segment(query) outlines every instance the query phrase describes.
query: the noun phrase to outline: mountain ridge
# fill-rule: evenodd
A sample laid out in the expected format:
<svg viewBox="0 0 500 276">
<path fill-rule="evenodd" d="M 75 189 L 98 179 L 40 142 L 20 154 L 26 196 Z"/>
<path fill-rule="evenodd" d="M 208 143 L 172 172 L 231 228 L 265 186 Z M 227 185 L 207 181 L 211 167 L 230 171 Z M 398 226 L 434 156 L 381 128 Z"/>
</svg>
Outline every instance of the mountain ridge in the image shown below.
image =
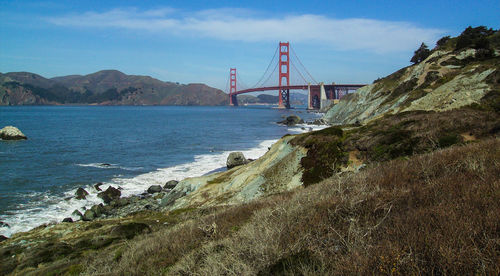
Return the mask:
<svg viewBox="0 0 500 276">
<path fill-rule="evenodd" d="M 16 72 L 0 73 L 0 105 L 38 105 L 81 104 L 122 105 L 227 105 L 227 94 L 218 89 L 199 83 L 182 84 L 171 82 L 166 82 L 147 76 L 125 74 L 117 70 L 102 70 L 86 75 L 71 75 L 48 78 L 29 72 Z"/>
</svg>

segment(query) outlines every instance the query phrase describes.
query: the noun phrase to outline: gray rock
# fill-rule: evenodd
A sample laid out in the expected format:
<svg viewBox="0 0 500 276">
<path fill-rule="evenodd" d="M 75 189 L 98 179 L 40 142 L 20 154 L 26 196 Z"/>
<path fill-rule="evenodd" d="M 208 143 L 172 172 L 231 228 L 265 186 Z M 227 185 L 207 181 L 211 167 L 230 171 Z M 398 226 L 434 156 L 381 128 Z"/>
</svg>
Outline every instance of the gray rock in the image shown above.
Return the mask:
<svg viewBox="0 0 500 276">
<path fill-rule="evenodd" d="M 121 192 L 117 189 L 111 186 L 106 189 L 106 190 L 106 191 L 98 193 L 98 197 L 102 199 L 103 199 L 104 203 L 108 204 L 112 201 L 121 197 Z"/>
<path fill-rule="evenodd" d="M 76 216 L 80 218 L 81 220 L 83 216 L 83 214 L 78 210 L 74 210 L 72 213 L 73 216 Z"/>
<path fill-rule="evenodd" d="M 82 218 L 83 221 L 91 221 L 97 217 L 95 213 L 93 212 L 95 211 L 93 211 L 89 209 L 90 210 L 86 210 Z"/>
<path fill-rule="evenodd" d="M 106 212 L 105 211 L 103 204 L 99 204 L 97 205 L 92 206 L 90 210 L 93 211 L 96 217 L 99 217 Z"/>
<path fill-rule="evenodd" d="M 176 180 L 171 180 L 167 182 L 166 183 L 163 188 L 166 189 L 171 189 L 175 188 L 175 187 L 178 183 L 178 181 Z"/>
<path fill-rule="evenodd" d="M 27 138 L 18 128 L 11 126 L 6 126 L 0 130 L 0 138 L 3 140 L 26 140 Z"/>
<path fill-rule="evenodd" d="M 113 201 L 109 204 L 113 207 L 122 207 L 127 205 L 131 203 L 131 198 L 119 198 Z"/>
<path fill-rule="evenodd" d="M 103 190 L 99 187 L 104 184 L 101 182 L 97 183 L 94 185 L 94 187 L 97 191 L 101 191 Z"/>
<path fill-rule="evenodd" d="M 73 221 L 74 220 L 70 217 L 66 217 L 68 218 L 65 218 L 61 221 L 67 223 L 72 223 Z"/>
<path fill-rule="evenodd" d="M 7 223 L 0 221 L 0 227 L 3 227 L 10 228 L 10 225 Z"/>
<path fill-rule="evenodd" d="M 147 192 L 151 194 L 158 193 L 162 191 L 162 187 L 159 185 L 154 185 L 150 186 L 147 190 Z"/>
<path fill-rule="evenodd" d="M 75 193 L 75 198 L 79 200 L 85 199 L 88 194 L 89 196 L 89 193 L 84 189 L 80 187 L 79 187 Z"/>
<path fill-rule="evenodd" d="M 160 204 L 160 206 L 165 207 L 170 205 L 174 203 L 177 199 L 182 197 L 186 195 L 186 192 L 178 191 L 173 191 L 171 192 L 161 199 Z"/>
<path fill-rule="evenodd" d="M 249 162 L 244 156 L 242 152 L 231 152 L 228 157 L 226 163 L 227 168 L 230 169 L 234 167 L 243 165 L 249 163 Z"/>
<path fill-rule="evenodd" d="M 297 124 L 304 123 L 304 122 L 299 116 L 295 115 L 291 115 L 287 117 L 286 118 L 286 119 L 277 123 L 282 124 L 289 126 L 293 126 Z"/>
</svg>

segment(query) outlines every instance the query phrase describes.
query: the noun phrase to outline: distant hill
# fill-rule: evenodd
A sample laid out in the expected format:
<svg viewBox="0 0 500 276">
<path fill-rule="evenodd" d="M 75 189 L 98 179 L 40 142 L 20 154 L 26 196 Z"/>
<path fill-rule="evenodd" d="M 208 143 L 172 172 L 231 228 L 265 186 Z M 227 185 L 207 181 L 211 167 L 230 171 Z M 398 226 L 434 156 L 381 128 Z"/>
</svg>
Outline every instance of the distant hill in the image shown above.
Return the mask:
<svg viewBox="0 0 500 276">
<path fill-rule="evenodd" d="M 116 70 L 104 70 L 88 75 L 69 75 L 48 79 L 36 74 L 27 72 L 13 72 L 4 74 L 0 73 L 0 105 L 30 105 L 53 104 L 90 104 L 113 105 L 227 105 L 227 94 L 218 89 L 202 84 L 183 84 L 161 81 L 148 76 L 128 75 Z"/>
<path fill-rule="evenodd" d="M 261 94 L 257 96 L 249 95 L 242 94 L 244 95 L 238 95 L 238 102 L 241 104 L 257 104 L 255 103 L 264 104 L 278 104 L 279 99 L 280 98 L 276 95 Z M 292 105 L 303 105 L 307 103 L 307 96 L 306 94 L 298 93 L 290 93 L 290 101 Z"/>
</svg>

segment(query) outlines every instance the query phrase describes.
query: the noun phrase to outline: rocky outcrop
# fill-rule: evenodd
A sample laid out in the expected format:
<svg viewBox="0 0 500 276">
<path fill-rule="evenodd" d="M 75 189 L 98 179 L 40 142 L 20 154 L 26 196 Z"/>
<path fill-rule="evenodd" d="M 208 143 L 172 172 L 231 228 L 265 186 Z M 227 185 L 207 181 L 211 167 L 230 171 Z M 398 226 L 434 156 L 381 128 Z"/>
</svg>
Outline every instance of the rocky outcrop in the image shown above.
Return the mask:
<svg viewBox="0 0 500 276">
<path fill-rule="evenodd" d="M 26 140 L 27 138 L 19 129 L 13 126 L 6 126 L 0 130 L 0 139 L 5 140 Z"/>
<path fill-rule="evenodd" d="M 404 68 L 367 86 L 360 88 L 356 92 L 343 97 L 341 101 L 327 112 L 324 117 L 327 122 L 333 124 L 346 124 L 365 123 L 387 114 L 393 114 L 402 112 L 419 110 L 428 111 L 446 111 L 477 103 L 490 92 L 497 91 L 500 87 L 498 79 L 500 74 L 500 63 L 497 57 L 492 57 L 486 62 L 481 58 L 477 58 L 476 49 L 464 49 L 457 52 L 451 49 L 436 50 L 421 63 Z"/>
<path fill-rule="evenodd" d="M 167 182 L 166 183 L 163 188 L 165 189 L 169 189 L 170 190 L 174 188 L 175 188 L 175 186 L 180 182 L 176 180 L 171 180 Z"/>
<path fill-rule="evenodd" d="M 265 155 L 258 159 L 252 162 L 241 166 L 235 167 L 227 171 L 204 176 L 184 179 L 177 184 L 175 188 L 163 197 L 161 201 L 161 205 L 168 210 L 190 207 L 209 206 L 224 204 L 234 204 L 246 202 L 256 198 L 289 190 L 298 187 L 302 185 L 301 179 L 303 170 L 300 164 L 301 159 L 306 155 L 307 151 L 304 147 L 290 145 L 289 142 L 294 136 L 285 136 L 275 143 Z"/>
<path fill-rule="evenodd" d="M 80 187 L 79 187 L 75 193 L 75 199 L 80 200 L 85 199 L 88 194 L 89 196 L 89 193 L 84 189 Z"/>
<path fill-rule="evenodd" d="M 159 185 L 154 185 L 150 186 L 147 190 L 147 192 L 151 194 L 158 193 L 162 191 L 162 187 Z"/>
<path fill-rule="evenodd" d="M 304 123 L 303 119 L 296 115 L 291 115 L 287 117 L 286 116 L 285 120 L 277 122 L 280 124 L 283 124 L 289 126 L 295 126 L 293 125 Z"/>
<path fill-rule="evenodd" d="M 230 169 L 234 167 L 243 165 L 248 163 L 249 162 L 245 157 L 242 152 L 231 152 L 228 157 L 226 163 L 227 168 Z"/>
<path fill-rule="evenodd" d="M 117 189 L 111 186 L 109 186 L 104 192 L 100 192 L 97 196 L 102 199 L 103 199 L 104 203 L 108 204 L 112 201 L 116 199 L 120 198 L 121 194 L 120 190 Z"/>
</svg>

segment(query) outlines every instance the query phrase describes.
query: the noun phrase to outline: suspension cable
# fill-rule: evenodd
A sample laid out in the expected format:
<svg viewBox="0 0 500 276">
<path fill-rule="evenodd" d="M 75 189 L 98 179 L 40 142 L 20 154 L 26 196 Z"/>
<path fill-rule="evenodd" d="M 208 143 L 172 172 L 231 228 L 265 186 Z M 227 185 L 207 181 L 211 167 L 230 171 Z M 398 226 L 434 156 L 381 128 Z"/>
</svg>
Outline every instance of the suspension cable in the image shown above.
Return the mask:
<svg viewBox="0 0 500 276">
<path fill-rule="evenodd" d="M 241 79 L 238 72 L 236 72 L 237 82 L 238 83 L 246 89 L 249 88 Z M 241 88 L 240 90 L 242 90 Z"/>
<path fill-rule="evenodd" d="M 293 68 L 295 68 L 295 69 L 298 73 L 302 79 L 303 81 L 304 79 L 305 84 L 308 84 L 308 82 L 297 68 L 291 60 L 290 62 Z"/>
<path fill-rule="evenodd" d="M 273 57 L 269 63 L 264 73 L 259 80 L 253 87 L 253 88 L 257 87 L 264 78 L 270 67 L 274 60 L 277 55 L 279 47 L 279 44 L 276 48 L 276 49 L 274 53 Z"/>
<path fill-rule="evenodd" d="M 307 69 L 302 63 L 296 54 L 292 47 L 290 47 L 290 48 L 292 52 L 292 53 L 299 62 L 299 63 L 308 75 L 314 82 L 314 83 L 318 84 L 318 83 L 312 76 L 308 71 Z"/>
<path fill-rule="evenodd" d="M 278 67 L 278 63 L 277 62 L 273 70 L 266 80 L 263 82 L 261 83 L 263 84 L 267 83 L 267 82 L 271 77 L 274 73 Z"/>
<path fill-rule="evenodd" d="M 231 91 L 229 91 L 230 75 L 227 79 L 226 87 L 225 88 L 225 92 L 227 92 L 227 94 L 230 94 Z"/>
</svg>

